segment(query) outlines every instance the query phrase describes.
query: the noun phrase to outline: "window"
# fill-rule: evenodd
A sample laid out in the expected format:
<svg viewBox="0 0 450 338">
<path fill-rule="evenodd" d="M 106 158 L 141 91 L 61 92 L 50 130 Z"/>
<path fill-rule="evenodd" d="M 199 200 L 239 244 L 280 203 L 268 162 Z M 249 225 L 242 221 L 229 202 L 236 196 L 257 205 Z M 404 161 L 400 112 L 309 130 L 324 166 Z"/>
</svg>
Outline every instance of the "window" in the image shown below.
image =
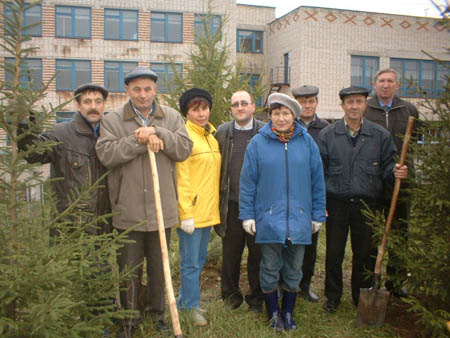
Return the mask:
<svg viewBox="0 0 450 338">
<path fill-rule="evenodd" d="M 168 93 L 168 87 L 173 81 L 175 75 L 173 69 L 170 64 L 164 63 L 152 63 L 151 68 L 158 76 L 158 91 L 162 93 Z M 175 64 L 175 70 L 181 78 L 182 76 L 182 64 Z"/>
<path fill-rule="evenodd" d="M 31 25 L 35 25 L 23 31 L 23 35 L 36 36 L 42 36 L 42 26 L 41 22 L 42 14 L 42 9 L 41 5 L 35 5 L 28 8 L 24 11 L 23 15 L 22 24 L 22 28 Z M 5 4 L 4 8 L 5 22 L 13 19 L 12 14 L 16 7 L 12 2 Z"/>
<path fill-rule="evenodd" d="M 56 6 L 56 37 L 73 38 L 90 38 L 91 32 L 91 8 L 81 7 Z"/>
<path fill-rule="evenodd" d="M 91 62 L 83 60 L 56 60 L 56 69 L 57 73 L 56 78 L 56 90 L 73 90 L 82 84 L 91 82 Z"/>
<path fill-rule="evenodd" d="M 70 121 L 73 119 L 75 112 L 63 111 L 59 111 L 61 112 L 56 112 L 56 123 L 58 123 Z"/>
<path fill-rule="evenodd" d="M 125 92 L 124 83 L 124 76 L 138 66 L 138 62 L 128 62 L 104 61 L 104 85 L 109 91 L 114 92 Z"/>
<path fill-rule="evenodd" d="M 155 42 L 165 42 L 182 43 L 182 14 L 177 13 L 173 13 L 151 12 L 151 40 Z"/>
<path fill-rule="evenodd" d="M 215 36 L 218 32 L 221 24 L 221 17 L 216 15 L 210 16 L 203 14 L 195 14 L 194 27 L 194 33 L 195 43 L 198 43 L 199 36 L 204 36 L 205 30 L 209 33 L 211 38 Z"/>
<path fill-rule="evenodd" d="M 42 59 L 25 59 L 21 66 L 21 72 L 20 81 L 23 86 L 30 85 L 35 88 L 42 88 Z M 12 84 L 14 68 L 15 58 L 5 58 L 5 82 Z"/>
<path fill-rule="evenodd" d="M 254 88 L 257 84 L 260 78 L 260 75 L 258 74 L 249 74 L 241 73 L 241 76 L 244 81 L 248 82 L 252 95 L 254 95 Z M 256 106 L 261 107 L 263 103 L 262 98 L 263 100 L 262 96 L 257 96 L 259 97 L 254 97 L 255 102 Z"/>
<path fill-rule="evenodd" d="M 406 97 L 416 97 L 421 96 L 421 92 L 428 97 L 436 97 L 443 92 L 446 81 L 446 77 L 450 75 L 450 62 L 446 62 L 445 65 L 433 60 L 400 59 L 392 58 L 390 62 L 390 67 L 396 70 L 400 74 L 401 80 L 401 87 L 399 90 L 399 95 Z"/>
<path fill-rule="evenodd" d="M 263 53 L 263 32 L 261 31 L 237 30 L 237 52 L 246 52 Z"/>
<path fill-rule="evenodd" d="M 127 10 L 109 9 L 105 9 L 104 20 L 104 35 L 105 39 L 122 40 L 138 40 L 138 10 Z"/>
<path fill-rule="evenodd" d="M 371 56 L 359 56 L 351 55 L 351 86 L 358 86 L 366 88 L 371 91 L 370 95 L 374 94 L 373 84 L 375 76 L 379 69 L 379 58 Z"/>
</svg>

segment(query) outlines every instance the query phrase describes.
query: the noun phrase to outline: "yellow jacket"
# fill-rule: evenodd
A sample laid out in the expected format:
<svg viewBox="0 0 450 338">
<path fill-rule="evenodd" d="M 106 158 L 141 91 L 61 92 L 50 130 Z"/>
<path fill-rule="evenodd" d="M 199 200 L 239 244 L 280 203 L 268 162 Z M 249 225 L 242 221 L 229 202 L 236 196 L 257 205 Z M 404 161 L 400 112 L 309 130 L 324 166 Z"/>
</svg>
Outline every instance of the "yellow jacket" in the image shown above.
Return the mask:
<svg viewBox="0 0 450 338">
<path fill-rule="evenodd" d="M 193 147 L 191 155 L 184 161 L 176 163 L 177 175 L 178 205 L 180 222 L 190 218 L 194 218 L 195 227 L 199 228 L 216 225 L 220 223 L 219 203 L 219 188 L 221 161 L 221 155 L 217 141 L 212 134 L 216 129 L 209 123 L 210 130 L 209 133 L 203 128 L 187 120 L 186 126 L 189 136 L 193 142 Z"/>
</svg>

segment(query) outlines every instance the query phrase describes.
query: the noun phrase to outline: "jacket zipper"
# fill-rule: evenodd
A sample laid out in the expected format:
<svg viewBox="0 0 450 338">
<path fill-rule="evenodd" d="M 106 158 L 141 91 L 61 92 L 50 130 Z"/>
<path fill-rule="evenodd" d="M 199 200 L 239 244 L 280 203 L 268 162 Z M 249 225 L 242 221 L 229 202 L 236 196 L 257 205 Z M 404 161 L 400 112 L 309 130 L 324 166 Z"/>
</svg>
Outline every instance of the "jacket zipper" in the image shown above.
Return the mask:
<svg viewBox="0 0 450 338">
<path fill-rule="evenodd" d="M 289 212 L 290 208 L 289 193 L 289 176 L 288 157 L 288 143 L 285 143 L 285 150 L 286 170 L 286 190 L 287 200 L 286 205 L 287 203 L 286 216 L 286 220 L 287 236 L 286 234 L 287 240 L 290 240 L 289 221 Z"/>
</svg>

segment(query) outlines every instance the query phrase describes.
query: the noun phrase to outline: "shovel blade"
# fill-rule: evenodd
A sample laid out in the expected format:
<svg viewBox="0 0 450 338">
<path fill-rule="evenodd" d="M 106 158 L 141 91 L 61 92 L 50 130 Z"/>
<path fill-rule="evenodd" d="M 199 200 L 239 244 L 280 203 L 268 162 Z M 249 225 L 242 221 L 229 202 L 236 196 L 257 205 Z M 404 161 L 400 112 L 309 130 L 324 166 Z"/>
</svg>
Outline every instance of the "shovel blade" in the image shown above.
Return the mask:
<svg viewBox="0 0 450 338">
<path fill-rule="evenodd" d="M 389 299 L 389 292 L 387 291 L 376 289 L 366 289 L 360 289 L 360 296 L 358 304 L 357 313 L 357 327 L 379 327 L 383 326 L 385 318 L 386 311 Z"/>
</svg>

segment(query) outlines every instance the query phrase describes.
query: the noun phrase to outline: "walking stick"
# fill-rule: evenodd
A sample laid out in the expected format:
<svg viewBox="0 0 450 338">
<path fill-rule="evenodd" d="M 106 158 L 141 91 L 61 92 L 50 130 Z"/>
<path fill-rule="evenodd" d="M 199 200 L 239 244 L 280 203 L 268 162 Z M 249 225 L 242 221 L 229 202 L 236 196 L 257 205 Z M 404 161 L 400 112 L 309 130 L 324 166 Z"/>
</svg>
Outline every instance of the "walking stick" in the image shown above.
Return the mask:
<svg viewBox="0 0 450 338">
<path fill-rule="evenodd" d="M 149 156 L 153 182 L 155 202 L 160 243 L 161 249 L 165 283 L 169 306 L 173 329 L 175 337 L 179 338 L 183 337 L 179 321 L 178 313 L 175 300 L 170 269 L 168 251 L 162 210 L 160 192 L 159 179 L 154 151 L 150 150 L 150 145 L 147 143 L 147 148 Z"/>
</svg>

